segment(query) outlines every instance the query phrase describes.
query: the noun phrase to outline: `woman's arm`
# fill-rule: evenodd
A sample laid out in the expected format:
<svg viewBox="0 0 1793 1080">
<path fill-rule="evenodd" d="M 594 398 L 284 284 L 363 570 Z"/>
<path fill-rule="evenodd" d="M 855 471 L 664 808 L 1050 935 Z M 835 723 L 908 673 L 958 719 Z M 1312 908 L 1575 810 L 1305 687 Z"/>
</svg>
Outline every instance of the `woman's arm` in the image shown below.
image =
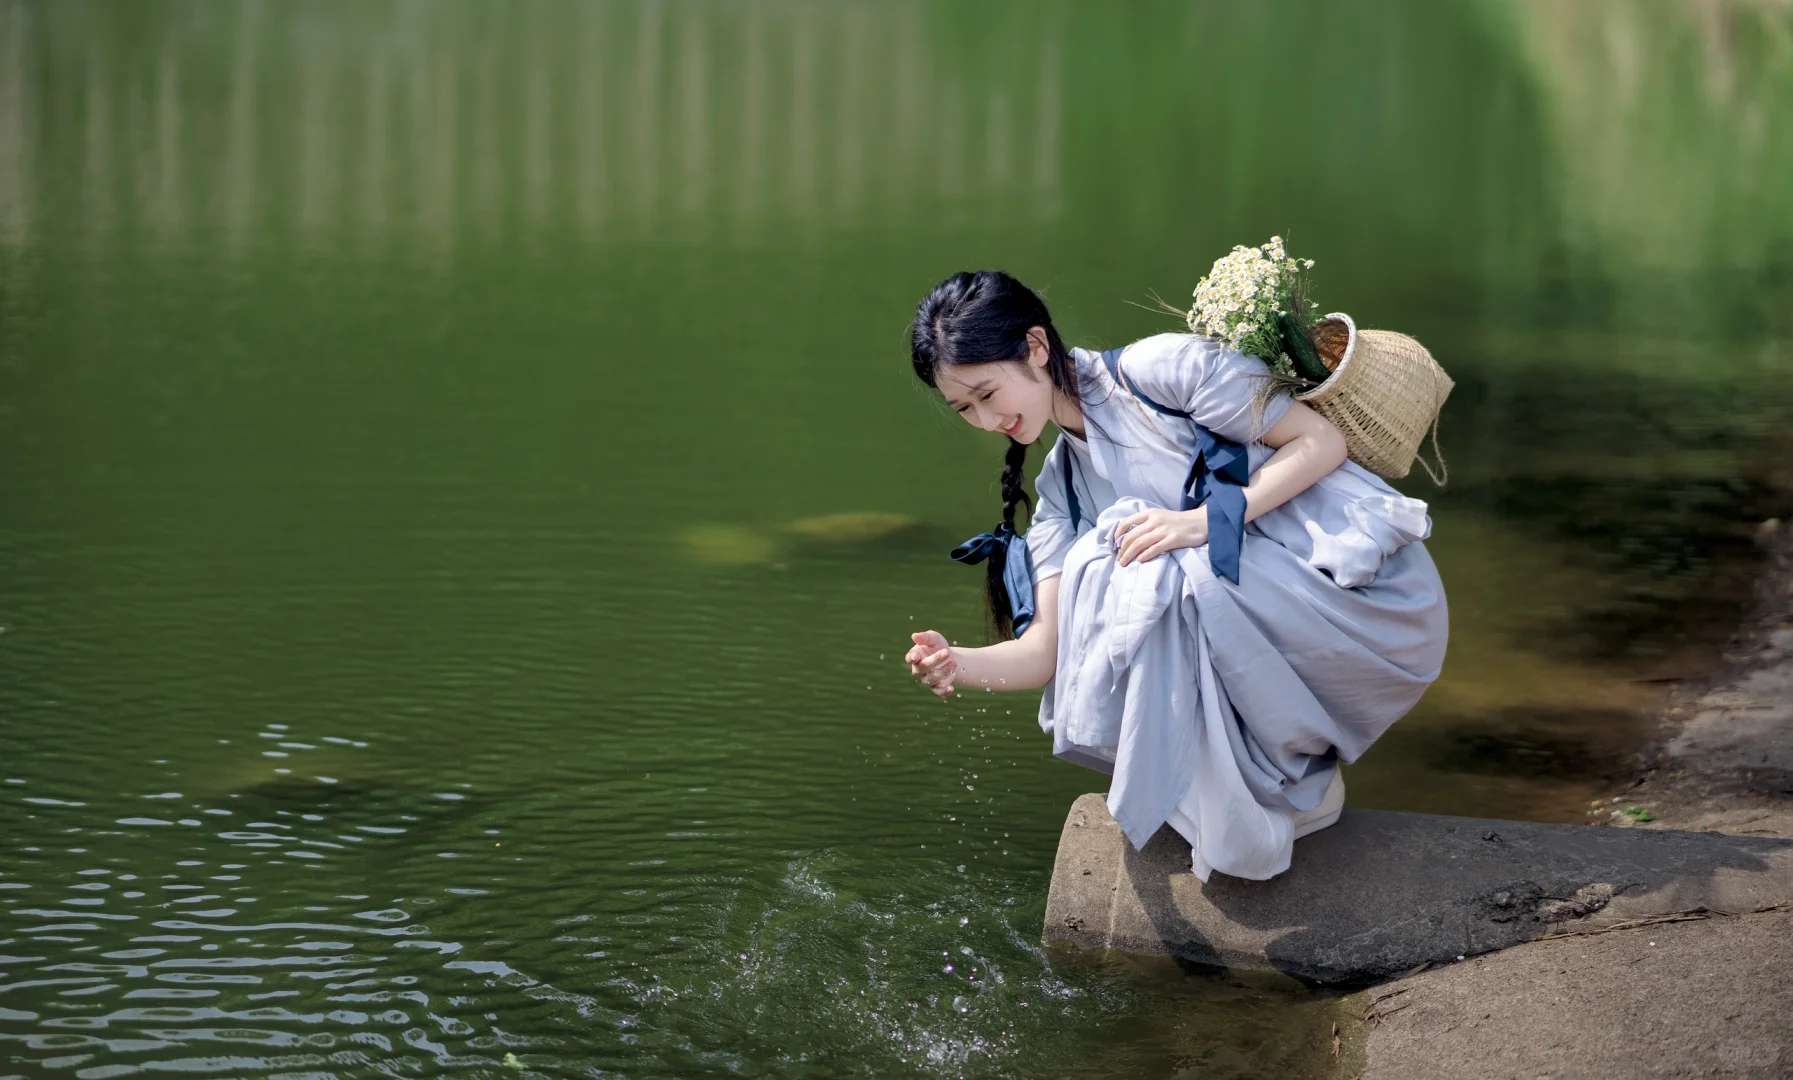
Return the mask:
<svg viewBox="0 0 1793 1080">
<path fill-rule="evenodd" d="M 1296 401 L 1282 418 L 1259 440 L 1276 451 L 1251 479 L 1245 489 L 1247 523 L 1288 501 L 1344 462 L 1347 455 L 1344 437 L 1330 421 Z M 1205 544 L 1209 538 L 1205 506 L 1188 511 L 1148 510 L 1123 521 L 1116 531 L 1124 537 L 1117 553 L 1121 566 L 1136 560 L 1147 561 L 1166 551 Z"/>
<path fill-rule="evenodd" d="M 1259 441 L 1277 451 L 1250 480 L 1245 489 L 1247 505 L 1245 520 L 1249 522 L 1286 502 L 1344 463 L 1347 458 L 1345 437 L 1328 419 L 1299 402 L 1295 402 L 1284 416 L 1263 435 Z"/>
<path fill-rule="evenodd" d="M 964 648 L 950 645 L 939 632 L 925 631 L 911 635 L 915 644 L 906 657 L 912 673 L 942 699 L 959 689 L 1019 690 L 1043 687 L 1055 673 L 1057 648 L 1059 576 L 1053 576 L 1035 587 L 1035 617 L 1020 638 L 981 648 Z"/>
</svg>

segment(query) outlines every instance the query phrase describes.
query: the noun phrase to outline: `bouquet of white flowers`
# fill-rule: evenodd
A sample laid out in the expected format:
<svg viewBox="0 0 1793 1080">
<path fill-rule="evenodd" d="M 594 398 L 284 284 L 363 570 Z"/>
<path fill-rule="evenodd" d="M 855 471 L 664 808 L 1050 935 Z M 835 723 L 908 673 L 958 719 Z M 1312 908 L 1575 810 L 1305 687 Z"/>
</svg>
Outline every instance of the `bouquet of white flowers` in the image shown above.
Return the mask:
<svg viewBox="0 0 1793 1080">
<path fill-rule="evenodd" d="M 1308 331 L 1318 306 L 1306 298 L 1305 272 L 1314 266 L 1313 259 L 1297 260 L 1287 255 L 1282 238 L 1274 236 L 1261 247 L 1235 246 L 1231 253 L 1216 261 L 1194 291 L 1194 303 L 1185 318 L 1191 331 L 1217 339 L 1238 350 L 1265 359 L 1274 374 L 1304 390 L 1325 381 L 1337 363 L 1323 364 Z"/>
<path fill-rule="evenodd" d="M 1190 330 L 1265 360 L 1271 371 L 1259 404 L 1272 394 L 1286 390 L 1333 422 L 1344 433 L 1352 461 L 1384 476 L 1397 479 L 1408 472 L 1428 429 L 1432 431 L 1435 457 L 1437 415 L 1454 384 L 1423 346 L 1409 336 L 1387 331 L 1358 330 L 1350 316 L 1339 313 L 1316 317 L 1317 305 L 1308 299 L 1306 275 L 1315 262 L 1290 258 L 1280 236 L 1259 247 L 1238 246 L 1216 262 L 1194 291 L 1194 304 L 1185 315 Z M 1442 457 L 1437 473 L 1422 458 L 1421 462 L 1435 482 L 1444 483 Z"/>
</svg>

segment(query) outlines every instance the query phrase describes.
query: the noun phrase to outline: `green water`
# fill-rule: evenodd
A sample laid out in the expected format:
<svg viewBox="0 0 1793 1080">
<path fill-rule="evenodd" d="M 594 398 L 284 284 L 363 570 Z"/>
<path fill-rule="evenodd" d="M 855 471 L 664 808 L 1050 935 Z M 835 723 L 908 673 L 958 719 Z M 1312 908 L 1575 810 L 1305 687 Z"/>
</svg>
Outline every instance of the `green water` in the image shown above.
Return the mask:
<svg viewBox="0 0 1793 1080">
<path fill-rule="evenodd" d="M 902 336 L 915 301 L 950 270 L 1000 264 L 1044 290 L 1069 340 L 1107 346 L 1172 325 L 1133 303 L 1185 296 L 1214 256 L 1278 232 L 1318 264 L 1321 303 L 1426 340 L 1459 383 L 1441 425 L 1451 486 L 1402 485 L 1431 502 L 1454 621 L 1451 659 L 1429 697 L 1351 773 L 1354 805 L 1576 821 L 1643 738 L 1638 714 L 1663 683 L 1707 670 L 1749 589 L 1754 524 L 1787 509 L 1792 314 L 1793 22 L 1767 5 L 1646 3 L 720 4 L 0 3 L 0 1077 L 428 1075 L 447 1071 L 605 1076 L 1250 1076 L 1324 1073 L 1333 999 L 1280 978 L 1045 952 L 1037 945 L 1055 841 L 1070 801 L 1102 779 L 1051 760 L 1028 695 L 934 702 L 895 663 L 912 628 L 978 635 L 976 580 L 943 552 L 994 520 L 1000 447 L 930 402 L 910 376 Z"/>
</svg>

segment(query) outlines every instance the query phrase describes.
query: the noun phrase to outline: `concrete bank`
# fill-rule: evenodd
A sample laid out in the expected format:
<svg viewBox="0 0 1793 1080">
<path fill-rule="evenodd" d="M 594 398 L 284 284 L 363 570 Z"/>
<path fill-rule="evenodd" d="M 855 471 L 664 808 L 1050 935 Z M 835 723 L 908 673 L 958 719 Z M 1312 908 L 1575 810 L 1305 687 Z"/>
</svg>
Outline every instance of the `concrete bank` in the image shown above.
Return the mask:
<svg viewBox="0 0 1793 1080">
<path fill-rule="evenodd" d="M 1267 882 L 1253 882 L 1216 874 L 1205 886 L 1189 872 L 1189 845 L 1167 827 L 1140 851 L 1131 849 L 1097 793 L 1078 798 L 1064 826 L 1049 894 L 1044 931 L 1049 942 L 1141 953 L 1165 953 L 1211 964 L 1274 968 L 1324 983 L 1384 978 L 1566 931 L 1595 929 L 1697 909 L 1738 912 L 1793 903 L 1793 840 L 1701 833 L 1609 829 L 1348 809 L 1335 826 L 1297 842 L 1292 869 Z"/>
<path fill-rule="evenodd" d="M 1347 1033 L 1357 1033 L 1365 1080 L 1448 1080 L 1459 1077 L 1700 1076 L 1793 1078 L 1793 910 L 1763 912 L 1695 917 L 1596 935 L 1529 944 L 1382 985 L 1348 1002 Z M 1762 534 L 1769 555 L 1754 612 L 1732 641 L 1726 668 L 1712 679 L 1675 689 L 1658 717 L 1657 743 L 1632 782 L 1593 809 L 1594 820 L 1630 831 L 1684 830 L 1793 839 L 1793 530 L 1774 528 Z"/>
<path fill-rule="evenodd" d="M 1339 1076 L 1384 1080 L 1688 1076 L 1793 1077 L 1793 839 L 1700 832 L 1524 823 L 1347 809 L 1337 825 L 1297 842 L 1292 869 L 1267 883 L 1215 876 L 1205 886 L 1188 871 L 1189 846 L 1168 828 L 1134 852 L 1095 793 L 1077 799 L 1064 827 L 1047 906 L 1045 937 L 1059 944 L 1173 955 L 1211 964 L 1275 968 L 1321 982 L 1371 981 L 1372 988 L 1341 999 Z"/>
<path fill-rule="evenodd" d="M 1340 1002 L 1341 1076 L 1378 1080 L 1438 1080 L 1555 1077 L 1793 1077 L 1793 624 L 1793 529 L 1765 531 L 1769 557 L 1755 613 L 1733 641 L 1725 670 L 1710 680 L 1677 688 L 1660 714 L 1656 741 L 1635 775 L 1590 812 L 1597 829 L 1348 811 L 1337 826 L 1298 842 L 1294 868 L 1276 882 L 1256 883 L 1220 878 L 1204 888 L 1187 872 L 1187 845 L 1164 831 L 1142 852 L 1130 852 L 1095 795 L 1079 799 L 1067 821 L 1048 905 L 1046 937 L 1066 944 L 1179 954 L 1211 962 L 1281 968 L 1323 980 L 1382 980 Z"/>
<path fill-rule="evenodd" d="M 1793 528 L 1778 526 L 1763 536 L 1769 563 L 1759 583 L 1755 612 L 1730 643 L 1726 668 L 1715 678 L 1675 688 L 1657 719 L 1656 745 L 1632 783 L 1592 810 L 1596 819 L 1611 825 L 1724 832 L 1742 835 L 1793 837 Z"/>
<path fill-rule="evenodd" d="M 1787 1078 L 1793 1073 L 1793 912 L 1786 910 L 1655 923 L 1606 934 L 1571 936 L 1523 945 L 1380 986 L 1348 1000 L 1340 1028 L 1362 1041 L 1355 1051 L 1365 1080 L 1435 1080 L 1558 1077 L 1732 1077 Z"/>
</svg>

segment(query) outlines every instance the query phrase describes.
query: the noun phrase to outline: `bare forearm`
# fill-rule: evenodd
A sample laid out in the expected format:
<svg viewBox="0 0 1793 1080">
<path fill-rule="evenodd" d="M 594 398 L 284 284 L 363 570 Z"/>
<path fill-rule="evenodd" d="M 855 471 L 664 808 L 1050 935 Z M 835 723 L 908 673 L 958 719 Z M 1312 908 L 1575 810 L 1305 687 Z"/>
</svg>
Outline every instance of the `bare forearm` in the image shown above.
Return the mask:
<svg viewBox="0 0 1793 1080">
<path fill-rule="evenodd" d="M 1019 690 L 1040 688 L 1052 679 L 1056 664 L 1056 640 L 1050 649 L 1044 647 L 1047 634 L 1034 632 L 1045 628 L 1035 625 L 1022 638 L 980 648 L 954 648 L 953 655 L 959 669 L 953 683 L 961 691 L 984 689 L 997 690 Z"/>
<path fill-rule="evenodd" d="M 935 630 L 912 635 L 918 646 L 907 656 L 913 673 L 942 698 L 957 690 L 1017 690 L 1038 688 L 1049 682 L 1055 673 L 1058 630 L 1058 576 L 1051 577 L 1035 587 L 1035 615 L 1021 638 L 982 648 L 949 646 Z"/>
<path fill-rule="evenodd" d="M 1057 654 L 1059 576 L 1053 576 L 1035 587 L 1035 618 L 1019 639 L 981 648 L 953 649 L 953 657 L 959 667 L 953 683 L 961 690 L 1018 690 L 1039 688 L 1047 684 L 1055 674 Z"/>
<path fill-rule="evenodd" d="M 1276 446 L 1276 452 L 1255 474 L 1246 488 L 1246 520 L 1250 521 L 1279 506 L 1311 486 L 1346 460 L 1347 453 L 1344 438 L 1332 424 L 1306 408 L 1298 406 L 1299 414 L 1294 410 L 1265 436 L 1265 443 Z"/>
</svg>

